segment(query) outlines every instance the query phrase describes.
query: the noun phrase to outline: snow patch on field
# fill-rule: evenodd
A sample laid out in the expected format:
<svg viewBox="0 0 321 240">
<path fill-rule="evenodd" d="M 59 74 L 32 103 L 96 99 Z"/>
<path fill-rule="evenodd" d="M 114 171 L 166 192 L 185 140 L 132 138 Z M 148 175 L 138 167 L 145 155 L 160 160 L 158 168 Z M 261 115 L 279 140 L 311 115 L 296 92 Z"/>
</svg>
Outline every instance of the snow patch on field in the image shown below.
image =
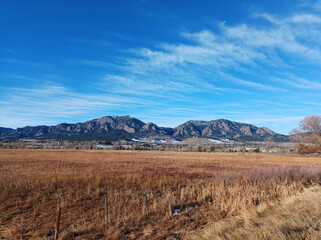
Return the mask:
<svg viewBox="0 0 321 240">
<path fill-rule="evenodd" d="M 207 139 L 210 141 L 217 144 L 223 144 L 231 142 L 230 141 L 229 139 L 218 139 L 220 140 L 214 139 Z"/>
</svg>

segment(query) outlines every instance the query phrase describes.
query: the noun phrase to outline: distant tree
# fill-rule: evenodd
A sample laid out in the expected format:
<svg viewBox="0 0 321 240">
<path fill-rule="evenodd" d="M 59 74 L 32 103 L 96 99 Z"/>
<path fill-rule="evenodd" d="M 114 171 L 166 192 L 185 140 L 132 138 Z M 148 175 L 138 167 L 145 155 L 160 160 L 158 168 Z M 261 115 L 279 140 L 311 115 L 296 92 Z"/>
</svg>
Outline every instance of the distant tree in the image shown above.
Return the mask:
<svg viewBox="0 0 321 240">
<path fill-rule="evenodd" d="M 302 120 L 299 122 L 299 126 L 297 129 L 293 129 L 290 134 L 291 134 L 291 140 L 298 143 L 297 146 L 297 150 L 299 154 L 305 154 L 312 153 L 321 152 L 321 115 L 315 115 L 307 117 L 306 117 Z"/>
<path fill-rule="evenodd" d="M 260 149 L 258 148 L 257 148 L 253 150 L 253 152 L 258 153 L 260 153 Z"/>
</svg>

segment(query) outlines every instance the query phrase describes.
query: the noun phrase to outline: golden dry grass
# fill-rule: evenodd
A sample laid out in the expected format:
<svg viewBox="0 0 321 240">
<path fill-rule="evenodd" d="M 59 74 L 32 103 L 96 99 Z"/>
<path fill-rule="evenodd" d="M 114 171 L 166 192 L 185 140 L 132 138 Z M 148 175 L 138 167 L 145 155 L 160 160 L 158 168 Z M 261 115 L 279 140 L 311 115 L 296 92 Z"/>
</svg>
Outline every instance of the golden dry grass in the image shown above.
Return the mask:
<svg viewBox="0 0 321 240">
<path fill-rule="evenodd" d="M 234 154 L 124 151 L 83 151 L 61 150 L 0 150 L 0 236 L 4 239 L 53 239 L 57 204 L 61 205 L 62 209 L 60 239 L 180 239 L 189 231 L 202 228 L 212 222 L 238 215 L 245 209 L 249 209 L 261 203 L 273 201 L 291 196 L 309 186 L 320 184 L 321 162 L 318 157 L 301 157 L 273 156 L 257 154 Z M 109 224 L 105 224 L 105 209 L 104 200 L 107 195 L 109 200 Z M 144 195 L 147 191 L 150 217 L 147 218 Z M 181 203 L 178 202 L 178 186 L 181 186 Z M 182 214 L 178 216 L 171 215 L 176 208 Z M 204 194 L 200 194 L 200 183 Z M 189 206 L 196 208 L 188 211 Z"/>
<path fill-rule="evenodd" d="M 193 240 L 209 240 L 213 239 L 222 240 L 227 240 L 231 239 L 236 240 L 252 240 L 271 239 L 269 240 L 305 239 L 316 240 L 321 239 L 321 186 L 306 189 L 301 193 L 269 204 L 263 203 L 254 209 L 243 211 L 240 216 L 235 217 L 217 222 L 208 227 L 204 230 L 198 233 L 192 233 L 184 239 Z"/>
</svg>

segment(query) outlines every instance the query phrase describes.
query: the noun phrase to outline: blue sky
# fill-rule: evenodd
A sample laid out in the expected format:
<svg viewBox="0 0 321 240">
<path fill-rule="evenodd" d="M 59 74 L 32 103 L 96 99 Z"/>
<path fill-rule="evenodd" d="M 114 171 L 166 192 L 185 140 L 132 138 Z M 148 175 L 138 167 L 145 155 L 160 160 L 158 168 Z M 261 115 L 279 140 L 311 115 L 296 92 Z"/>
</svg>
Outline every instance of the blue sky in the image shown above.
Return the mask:
<svg viewBox="0 0 321 240">
<path fill-rule="evenodd" d="M 14 128 L 29 125 L 52 125 L 64 122 L 80 122 L 108 115 L 131 115 L 145 121 L 164 126 L 174 127 L 188 120 L 210 120 L 222 118 L 249 123 L 259 126 L 266 126 L 277 132 L 287 134 L 305 116 L 321 113 L 321 1 L 273 1 L 185 1 L 144 0 L 128 1 L 35 1 L 0 0 L 0 126 Z"/>
</svg>

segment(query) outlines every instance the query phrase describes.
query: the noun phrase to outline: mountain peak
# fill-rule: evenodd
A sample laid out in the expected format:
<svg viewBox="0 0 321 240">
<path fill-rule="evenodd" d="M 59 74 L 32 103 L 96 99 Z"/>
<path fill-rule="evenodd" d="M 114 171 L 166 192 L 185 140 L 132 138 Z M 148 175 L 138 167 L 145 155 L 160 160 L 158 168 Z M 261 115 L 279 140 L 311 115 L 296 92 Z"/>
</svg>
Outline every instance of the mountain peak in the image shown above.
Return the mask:
<svg viewBox="0 0 321 240">
<path fill-rule="evenodd" d="M 124 119 L 131 119 L 135 118 L 129 115 L 123 115 L 121 116 L 112 116 L 113 118 Z"/>
<path fill-rule="evenodd" d="M 278 134 L 268 128 L 264 126 L 262 126 L 261 129 L 262 129 L 266 132 L 273 136 L 274 135 Z"/>
</svg>

